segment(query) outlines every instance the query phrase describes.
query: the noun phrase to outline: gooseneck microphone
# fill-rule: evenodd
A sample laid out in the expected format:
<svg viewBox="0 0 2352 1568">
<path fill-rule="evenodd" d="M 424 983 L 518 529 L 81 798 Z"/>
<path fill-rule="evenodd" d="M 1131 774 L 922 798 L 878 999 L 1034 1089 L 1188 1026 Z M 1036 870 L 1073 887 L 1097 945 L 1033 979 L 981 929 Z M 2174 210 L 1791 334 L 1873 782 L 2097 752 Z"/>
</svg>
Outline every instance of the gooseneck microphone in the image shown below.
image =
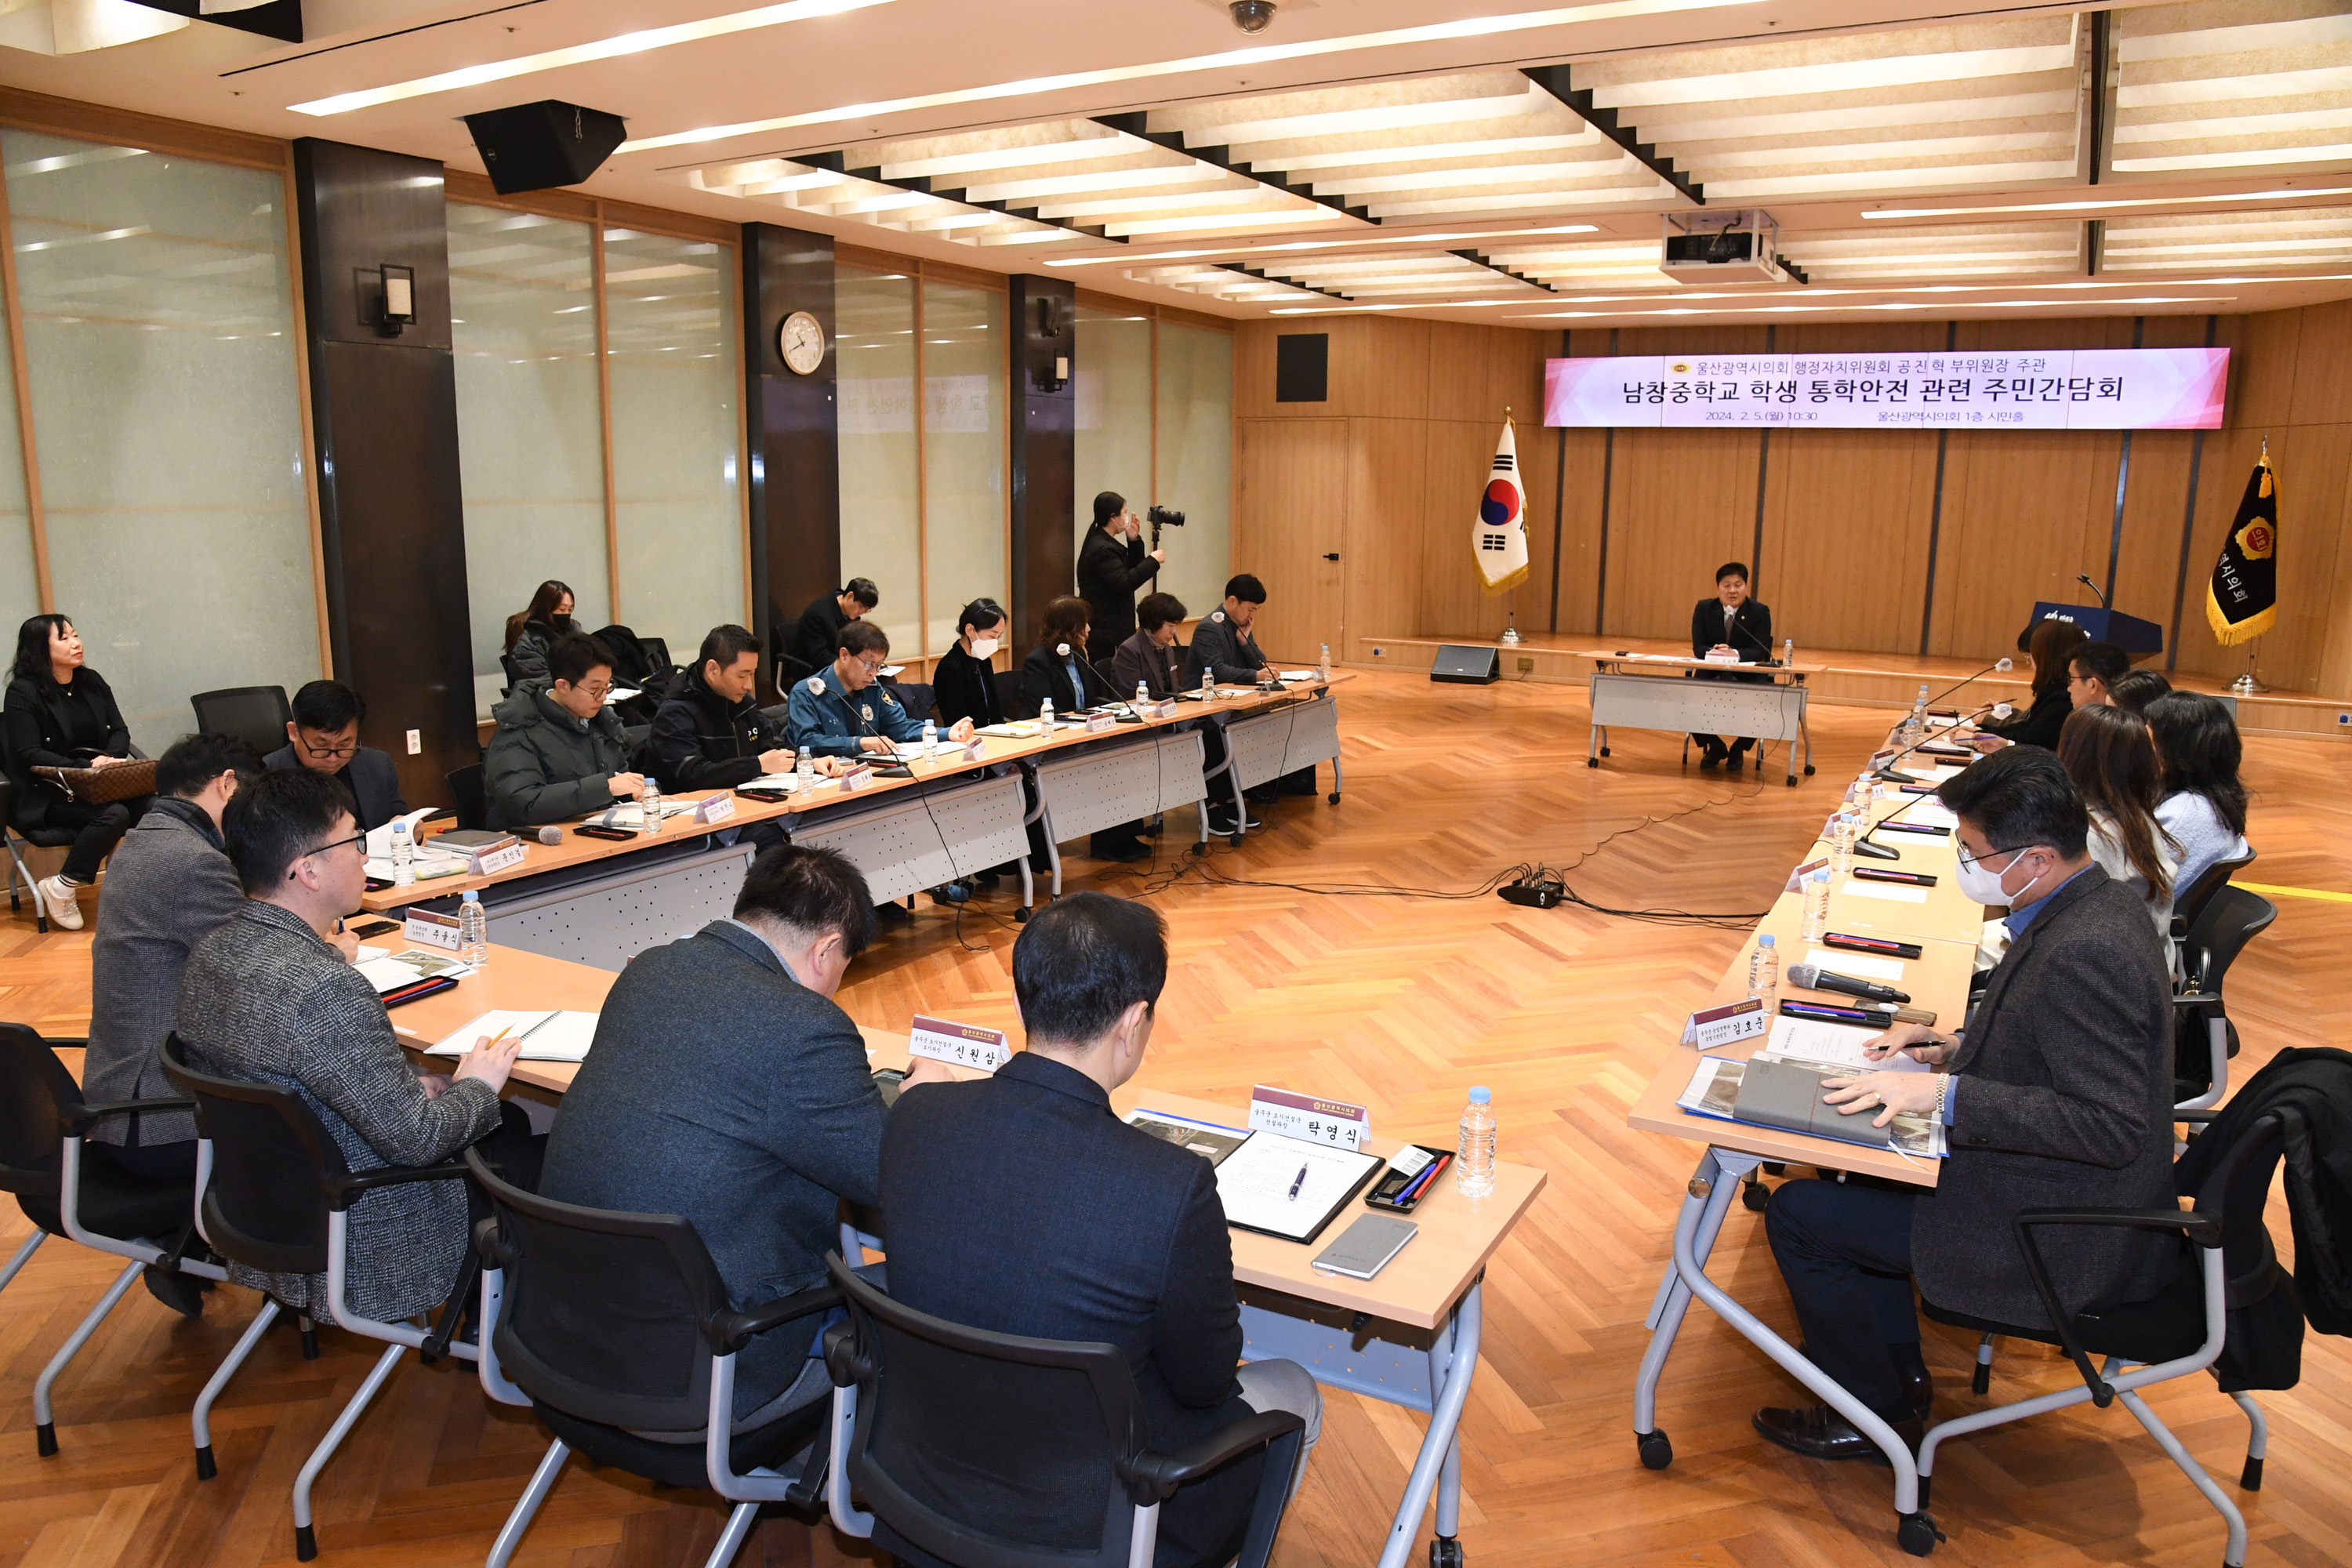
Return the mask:
<svg viewBox="0 0 2352 1568">
<path fill-rule="evenodd" d="M 1832 972 L 1812 964 L 1797 964 L 1787 971 L 1790 984 L 1802 988 L 1837 992 L 1873 1001 L 1903 1004 L 1912 1000 L 1908 993 Z"/>
<path fill-rule="evenodd" d="M 2099 596 L 2102 608 L 2110 608 L 2107 594 L 2086 574 L 2078 574 L 2076 581 L 2082 584 L 2091 588 Z"/>
</svg>

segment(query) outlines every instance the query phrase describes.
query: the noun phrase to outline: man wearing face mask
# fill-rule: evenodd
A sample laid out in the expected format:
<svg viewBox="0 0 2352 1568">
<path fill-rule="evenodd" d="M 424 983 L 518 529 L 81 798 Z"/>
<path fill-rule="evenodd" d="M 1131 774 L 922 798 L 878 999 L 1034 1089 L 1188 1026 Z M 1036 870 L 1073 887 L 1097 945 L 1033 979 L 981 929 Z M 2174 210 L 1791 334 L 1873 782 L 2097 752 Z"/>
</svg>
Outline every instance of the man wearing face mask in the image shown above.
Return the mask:
<svg viewBox="0 0 2352 1568">
<path fill-rule="evenodd" d="M 893 743 L 919 740 L 923 718 L 908 711 L 888 690 L 877 685 L 879 671 L 887 661 L 889 644 L 886 633 L 869 622 L 855 619 L 841 628 L 837 657 L 825 668 L 793 684 L 786 718 L 791 745 L 808 747 L 814 755 L 890 754 Z M 957 721 L 943 738 L 960 742 L 969 739 L 974 727 L 969 718 Z"/>
<path fill-rule="evenodd" d="M 1811 1180 L 1787 1183 L 1774 1193 L 1766 1227 L 1812 1360 L 1914 1444 L 1927 1416 L 1933 1388 L 1920 1352 L 1911 1280 L 1940 1307 L 1984 1319 L 2030 1325 L 2047 1317 L 2012 1227 L 2020 1211 L 2046 1206 L 2172 1208 L 2172 1003 L 2165 952 L 2139 899 L 2096 867 L 2087 850 L 2088 812 L 2054 753 L 2021 745 L 1980 761 L 1940 787 L 1937 798 L 1958 817 L 1959 884 L 1971 899 L 2006 909 L 2011 943 L 1958 1036 L 1901 1024 L 1883 1034 L 1874 1058 L 1904 1053 L 1935 1071 L 1874 1071 L 1828 1082 L 1825 1102 L 1884 1126 L 1899 1111 L 1940 1117 L 1951 1151 L 1934 1191 Z M 2155 1296 L 2173 1275 L 2179 1243 L 2152 1234 L 2081 1227 L 2045 1253 L 2055 1289 L 2070 1313 Z M 1760 1409 L 1753 1420 L 1759 1434 L 1802 1455 L 1825 1459 L 1868 1458 L 1878 1450 L 1830 1406 Z"/>
</svg>

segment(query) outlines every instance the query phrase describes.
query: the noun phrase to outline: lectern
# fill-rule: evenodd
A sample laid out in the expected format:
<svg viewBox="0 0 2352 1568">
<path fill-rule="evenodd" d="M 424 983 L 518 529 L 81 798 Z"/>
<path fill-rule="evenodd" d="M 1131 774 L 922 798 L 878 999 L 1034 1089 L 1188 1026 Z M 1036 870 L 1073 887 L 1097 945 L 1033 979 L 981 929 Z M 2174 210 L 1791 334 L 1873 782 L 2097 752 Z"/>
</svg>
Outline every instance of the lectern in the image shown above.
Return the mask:
<svg viewBox="0 0 2352 1568">
<path fill-rule="evenodd" d="M 2110 642 L 2137 658 L 2163 652 L 2163 629 L 2154 623 L 2103 607 L 2041 602 L 2035 605 L 2027 630 L 2027 641 L 2033 628 L 2043 620 L 2055 619 L 2077 625 L 2091 640 Z"/>
</svg>

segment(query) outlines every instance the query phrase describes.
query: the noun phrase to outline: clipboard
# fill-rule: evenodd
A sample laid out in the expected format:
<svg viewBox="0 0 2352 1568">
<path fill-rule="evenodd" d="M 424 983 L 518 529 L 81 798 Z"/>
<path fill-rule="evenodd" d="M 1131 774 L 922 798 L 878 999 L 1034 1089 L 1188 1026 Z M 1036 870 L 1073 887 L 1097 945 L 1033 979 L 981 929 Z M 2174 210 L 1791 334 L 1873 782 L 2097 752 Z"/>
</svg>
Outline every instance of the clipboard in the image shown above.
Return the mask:
<svg viewBox="0 0 2352 1568">
<path fill-rule="evenodd" d="M 1350 1205 L 1386 1163 L 1379 1156 L 1259 1131 L 1227 1153 L 1215 1166 L 1220 1201 L 1229 1225 L 1299 1244 L 1311 1244 L 1340 1212 Z M 1299 1171 L 1305 1173 L 1304 1189 L 1296 1200 L 1286 1195 Z"/>
</svg>

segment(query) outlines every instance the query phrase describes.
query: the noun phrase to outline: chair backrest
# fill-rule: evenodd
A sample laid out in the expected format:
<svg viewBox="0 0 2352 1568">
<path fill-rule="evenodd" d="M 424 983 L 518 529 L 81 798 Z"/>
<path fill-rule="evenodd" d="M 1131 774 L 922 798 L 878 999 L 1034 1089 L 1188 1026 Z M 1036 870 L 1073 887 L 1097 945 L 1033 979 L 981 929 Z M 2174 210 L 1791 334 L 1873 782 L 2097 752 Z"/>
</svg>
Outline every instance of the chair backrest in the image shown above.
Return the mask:
<svg viewBox="0 0 2352 1568">
<path fill-rule="evenodd" d="M 499 657 L 506 683 L 500 695 L 509 695 L 520 679 L 518 668 L 510 653 L 501 652 Z"/>
<path fill-rule="evenodd" d="M 843 1296 L 854 1333 L 846 1352 L 858 1389 L 856 1418 L 845 1465 L 851 1483 L 878 1521 L 919 1549 L 969 1568 L 1036 1568 L 1126 1564 L 1137 1503 L 1121 1473 L 1148 1450 L 1148 1426 L 1129 1364 L 1117 1346 L 1034 1339 L 973 1330 L 899 1305 L 831 1255 L 827 1266 Z"/>
<path fill-rule="evenodd" d="M 36 1199 L 55 1199 L 61 1194 L 61 1138 L 82 1117 L 84 1102 L 79 1089 L 49 1045 L 36 1031 L 19 1023 L 0 1024 L 0 1190 Z"/>
<path fill-rule="evenodd" d="M 2248 943 L 2276 919 L 2277 908 L 2264 898 L 2243 888 L 2225 884 L 2215 890 L 2182 945 L 2183 970 L 2196 988 L 2219 995 L 2227 971 Z"/>
<path fill-rule="evenodd" d="M 191 699 L 197 732 L 232 736 L 252 746 L 257 755 L 266 755 L 288 745 L 287 726 L 292 718 L 288 697 L 283 687 L 273 685 L 219 689 L 194 695 Z"/>
<path fill-rule="evenodd" d="M 1093 661 L 1092 667 L 1106 689 L 1116 695 L 1124 696 L 1116 674 L 1114 658 L 1109 656 Z"/>
<path fill-rule="evenodd" d="M 2250 845 L 2243 855 L 2230 857 L 2212 862 L 2189 888 L 2176 889 L 2174 914 L 2183 931 L 2192 931 L 2220 888 L 2230 882 L 2235 872 L 2254 861 L 2255 854 Z"/>
<path fill-rule="evenodd" d="M 232 1261 L 267 1272 L 317 1275 L 329 1267 L 329 1187 L 350 1173 L 340 1150 L 297 1092 L 276 1086 L 223 1078 L 191 1066 L 184 1045 L 174 1032 L 157 1048 L 164 1073 L 194 1103 L 199 1135 L 212 1142 L 212 1163 L 200 1205 L 205 1236 L 214 1249 Z"/>
<path fill-rule="evenodd" d="M 675 667 L 665 638 L 657 637 L 638 637 L 636 640 L 649 669 L 654 672 L 668 672 Z"/>
<path fill-rule="evenodd" d="M 1023 694 L 1019 669 L 991 672 L 1000 708 L 1009 719 L 1034 718 L 1035 709 L 1026 704 Z"/>
<path fill-rule="evenodd" d="M 487 827 L 487 799 L 484 764 L 476 763 L 448 773 L 444 776 L 455 805 L 459 829 L 480 830 Z"/>
<path fill-rule="evenodd" d="M 2185 1193 L 2201 1211 L 2218 1215 L 2222 1227 L 2224 1271 L 2233 1307 L 2243 1298 L 2263 1292 L 2273 1284 L 2279 1260 L 2265 1219 L 2272 1182 L 2284 1152 L 2284 1116 L 2300 1113 L 2273 1110 L 2254 1119 L 2236 1133 L 2231 1147 L 2221 1152 L 2219 1163 L 2193 1193 Z"/>
<path fill-rule="evenodd" d="M 475 1146 L 464 1153 L 469 1170 L 491 1202 L 494 1216 L 478 1236 L 485 1264 L 504 1271 L 498 1321 L 489 1327 L 502 1373 L 534 1400 L 580 1419 L 628 1429 L 667 1432 L 698 1431 L 709 1420 L 711 1354 L 704 1326 L 729 1305 L 724 1282 L 692 1224 L 683 1217 L 605 1211 L 555 1202 L 506 1183 Z"/>
</svg>

